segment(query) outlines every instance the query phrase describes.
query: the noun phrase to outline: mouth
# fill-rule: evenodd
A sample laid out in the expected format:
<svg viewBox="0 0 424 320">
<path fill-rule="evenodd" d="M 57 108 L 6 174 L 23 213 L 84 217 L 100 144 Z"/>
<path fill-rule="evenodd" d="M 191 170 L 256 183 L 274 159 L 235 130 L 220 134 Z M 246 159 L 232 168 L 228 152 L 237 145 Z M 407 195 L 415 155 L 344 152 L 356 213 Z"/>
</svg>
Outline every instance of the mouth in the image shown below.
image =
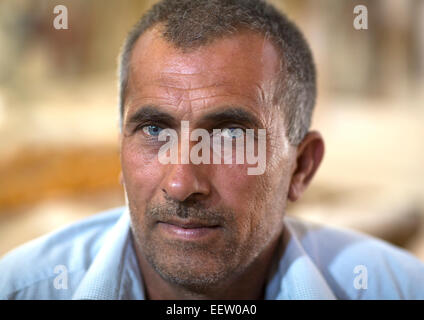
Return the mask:
<svg viewBox="0 0 424 320">
<path fill-rule="evenodd" d="M 158 221 L 157 225 L 161 233 L 167 237 L 171 237 L 171 238 L 189 241 L 194 241 L 199 240 L 210 237 L 217 233 L 221 228 L 219 225 L 190 220 L 185 221 L 181 220 L 170 220 L 168 221 Z"/>
</svg>

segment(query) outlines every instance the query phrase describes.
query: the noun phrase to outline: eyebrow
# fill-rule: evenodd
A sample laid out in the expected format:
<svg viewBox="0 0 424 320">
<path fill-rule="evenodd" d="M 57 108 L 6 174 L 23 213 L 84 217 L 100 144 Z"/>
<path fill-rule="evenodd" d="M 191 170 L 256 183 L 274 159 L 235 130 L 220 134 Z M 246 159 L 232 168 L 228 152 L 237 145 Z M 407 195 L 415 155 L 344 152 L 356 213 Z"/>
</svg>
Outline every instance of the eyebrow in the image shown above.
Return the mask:
<svg viewBox="0 0 424 320">
<path fill-rule="evenodd" d="M 140 108 L 131 115 L 125 125 L 132 124 L 137 124 L 148 121 L 156 122 L 161 123 L 171 124 L 176 122 L 175 118 L 169 114 L 165 112 L 158 110 L 157 107 L 151 106 L 145 106 Z"/>
<path fill-rule="evenodd" d="M 226 123 L 231 122 L 243 124 L 253 128 L 257 127 L 258 128 L 262 127 L 261 123 L 255 115 L 241 107 L 229 106 L 231 107 L 224 107 L 217 111 L 210 112 L 202 117 L 199 122 L 202 123 Z M 126 126 L 146 122 L 154 122 L 167 124 L 169 125 L 178 123 L 177 121 L 173 116 L 166 112 L 160 111 L 156 106 L 145 106 L 140 108 L 131 115 L 126 123 Z"/>
<path fill-rule="evenodd" d="M 262 127 L 261 123 L 255 115 L 241 107 L 227 107 L 217 111 L 212 112 L 204 116 L 201 121 L 210 122 L 220 123 L 229 122 L 234 122 L 244 124 L 255 127 Z"/>
</svg>

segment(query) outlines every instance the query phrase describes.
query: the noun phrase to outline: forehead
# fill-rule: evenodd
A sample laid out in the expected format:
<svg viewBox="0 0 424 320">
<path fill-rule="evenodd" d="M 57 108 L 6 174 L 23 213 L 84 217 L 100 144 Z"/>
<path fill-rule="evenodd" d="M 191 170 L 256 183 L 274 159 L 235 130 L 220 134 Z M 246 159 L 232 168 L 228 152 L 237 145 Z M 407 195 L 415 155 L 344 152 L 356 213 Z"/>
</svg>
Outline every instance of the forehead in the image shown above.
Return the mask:
<svg viewBox="0 0 424 320">
<path fill-rule="evenodd" d="M 181 99 L 181 91 L 192 91 L 189 97 L 194 100 L 205 96 L 206 89 L 209 96 L 217 95 L 234 94 L 258 102 L 270 91 L 270 87 L 279 71 L 280 58 L 273 44 L 262 35 L 251 31 L 242 31 L 230 36 L 226 36 L 213 41 L 209 44 L 194 49 L 186 50 L 179 49 L 163 38 L 158 28 L 154 28 L 145 32 L 137 41 L 132 52 L 130 62 L 129 92 L 127 98 L 130 94 L 141 97 L 152 94 L 152 88 L 157 91 L 162 90 L 163 96 L 170 98 Z"/>
</svg>

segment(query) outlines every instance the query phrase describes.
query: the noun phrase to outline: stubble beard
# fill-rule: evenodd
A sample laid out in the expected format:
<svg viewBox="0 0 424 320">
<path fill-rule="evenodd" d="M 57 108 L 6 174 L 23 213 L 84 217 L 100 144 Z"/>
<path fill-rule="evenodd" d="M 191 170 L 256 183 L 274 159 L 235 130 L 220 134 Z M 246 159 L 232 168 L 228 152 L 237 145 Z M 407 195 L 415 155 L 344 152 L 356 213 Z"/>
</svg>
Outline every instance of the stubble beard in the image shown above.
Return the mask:
<svg viewBox="0 0 424 320">
<path fill-rule="evenodd" d="M 140 214 L 130 208 L 132 222 L 131 226 L 138 251 L 154 270 L 167 282 L 184 288 L 192 292 L 203 294 L 213 289 L 224 288 L 228 282 L 243 273 L 258 255 L 266 242 L 266 232 L 259 223 L 255 226 L 255 230 L 251 230 L 255 236 L 241 240 L 236 226 L 234 213 L 230 211 L 215 211 L 189 207 L 184 215 L 196 217 L 202 216 L 213 217 L 225 217 L 223 237 L 216 242 L 205 244 L 189 242 L 165 240 L 155 236 L 149 223 L 144 223 L 143 218 L 171 214 L 178 214 L 178 209 L 173 205 L 161 206 L 147 207 L 144 213 Z"/>
</svg>

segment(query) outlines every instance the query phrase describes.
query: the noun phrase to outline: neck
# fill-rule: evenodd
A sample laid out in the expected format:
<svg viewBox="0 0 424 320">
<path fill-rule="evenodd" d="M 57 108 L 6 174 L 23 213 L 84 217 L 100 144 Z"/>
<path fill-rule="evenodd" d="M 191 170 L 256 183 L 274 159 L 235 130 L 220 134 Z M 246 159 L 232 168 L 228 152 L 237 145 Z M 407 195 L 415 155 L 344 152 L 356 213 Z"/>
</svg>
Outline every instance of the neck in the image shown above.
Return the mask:
<svg viewBox="0 0 424 320">
<path fill-rule="evenodd" d="M 213 299 L 225 300 L 230 299 L 245 300 L 264 299 L 267 279 L 274 262 L 273 258 L 279 249 L 280 237 L 277 237 L 265 248 L 243 272 L 233 277 L 227 278 L 219 283 L 200 291 L 196 291 L 168 281 L 162 278 L 153 268 L 136 246 L 136 252 L 140 268 L 143 275 L 146 299 L 157 300 L 171 300 L 200 299 L 204 300 Z"/>
</svg>

